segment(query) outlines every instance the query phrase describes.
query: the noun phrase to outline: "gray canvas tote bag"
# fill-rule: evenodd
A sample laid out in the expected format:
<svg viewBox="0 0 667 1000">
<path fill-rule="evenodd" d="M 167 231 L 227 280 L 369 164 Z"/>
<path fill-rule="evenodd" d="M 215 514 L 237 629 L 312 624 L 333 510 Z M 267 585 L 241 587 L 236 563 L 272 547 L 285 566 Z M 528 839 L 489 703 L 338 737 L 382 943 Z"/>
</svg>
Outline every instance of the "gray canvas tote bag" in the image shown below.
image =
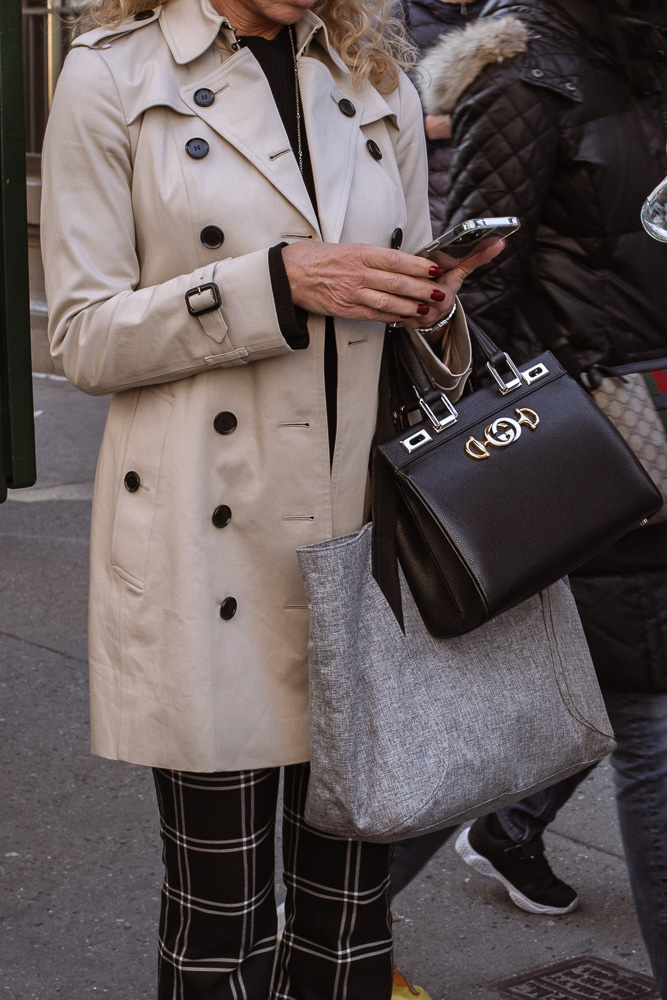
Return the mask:
<svg viewBox="0 0 667 1000">
<path fill-rule="evenodd" d="M 435 639 L 425 629 L 405 581 L 401 578 L 405 635 L 371 574 L 371 524 L 359 532 L 300 548 L 297 552 L 310 611 L 309 649 L 311 770 L 305 819 L 330 834 L 385 843 L 458 823 L 491 812 L 578 771 L 612 751 L 615 744 L 572 595 L 563 581 L 471 632 L 454 638 Z"/>
</svg>

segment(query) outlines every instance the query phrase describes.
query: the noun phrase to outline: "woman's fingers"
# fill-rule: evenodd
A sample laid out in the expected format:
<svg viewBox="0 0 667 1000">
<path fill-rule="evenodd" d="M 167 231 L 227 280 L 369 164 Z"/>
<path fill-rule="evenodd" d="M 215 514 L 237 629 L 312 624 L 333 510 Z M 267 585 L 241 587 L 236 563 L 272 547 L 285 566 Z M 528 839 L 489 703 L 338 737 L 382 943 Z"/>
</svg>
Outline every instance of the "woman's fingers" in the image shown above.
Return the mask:
<svg viewBox="0 0 667 1000">
<path fill-rule="evenodd" d="M 446 253 L 435 252 L 433 259 L 437 263 L 443 264 L 449 259 L 450 265 L 444 268 L 446 277 L 461 282 L 478 267 L 488 263 L 503 251 L 506 245 L 506 239 L 495 239 L 473 255 L 452 266 L 451 265 L 451 258 L 447 258 Z"/>
<path fill-rule="evenodd" d="M 434 261 L 396 250 L 390 250 L 365 244 L 328 244 L 320 242 L 291 244 L 283 248 L 282 253 L 295 304 L 314 313 L 350 318 L 395 322 L 412 319 L 425 327 L 437 322 L 451 309 L 453 299 L 465 276 L 478 266 L 491 260 L 503 248 L 502 240 L 497 242 L 447 273 Z"/>
<path fill-rule="evenodd" d="M 501 253 L 507 243 L 506 239 L 498 239 L 471 257 L 461 262 L 457 269 L 462 271 L 465 278 L 467 276 L 478 267 L 488 263 Z"/>
<path fill-rule="evenodd" d="M 282 252 L 294 303 L 312 312 L 352 318 L 369 318 L 363 311 L 371 308 L 378 314 L 402 317 L 416 314 L 420 297 L 427 299 L 432 289 L 428 274 L 436 268 L 433 277 L 441 272 L 432 263 L 395 250 L 389 250 L 368 245 L 352 244 L 300 243 L 284 247 Z"/>
</svg>

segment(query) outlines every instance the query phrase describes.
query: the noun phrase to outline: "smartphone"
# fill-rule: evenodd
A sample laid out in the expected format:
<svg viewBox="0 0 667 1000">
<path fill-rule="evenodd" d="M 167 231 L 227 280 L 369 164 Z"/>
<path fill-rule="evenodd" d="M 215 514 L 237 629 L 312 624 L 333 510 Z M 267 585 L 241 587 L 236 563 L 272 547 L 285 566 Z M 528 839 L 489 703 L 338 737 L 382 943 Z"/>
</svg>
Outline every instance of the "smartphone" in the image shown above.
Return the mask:
<svg viewBox="0 0 667 1000">
<path fill-rule="evenodd" d="M 469 257 L 479 252 L 492 242 L 501 238 L 505 238 L 520 229 L 520 223 L 517 217 L 499 217 L 468 220 L 457 225 L 416 252 L 416 255 L 429 258 L 439 252 L 438 263 L 446 269 L 452 268 Z"/>
</svg>

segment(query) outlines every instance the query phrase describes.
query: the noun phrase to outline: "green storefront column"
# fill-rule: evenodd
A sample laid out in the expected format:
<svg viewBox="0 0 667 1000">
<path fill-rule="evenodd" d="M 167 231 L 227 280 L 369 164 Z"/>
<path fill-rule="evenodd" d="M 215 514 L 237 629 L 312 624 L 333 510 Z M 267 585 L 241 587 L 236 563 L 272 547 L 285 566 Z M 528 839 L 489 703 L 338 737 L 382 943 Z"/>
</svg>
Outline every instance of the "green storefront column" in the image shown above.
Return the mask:
<svg viewBox="0 0 667 1000">
<path fill-rule="evenodd" d="M 7 487 L 18 488 L 33 485 L 36 479 L 31 368 L 28 266 L 22 52 L 22 21 L 20 0 L 0 0 L 0 439 L 0 502 L 6 498 Z"/>
</svg>

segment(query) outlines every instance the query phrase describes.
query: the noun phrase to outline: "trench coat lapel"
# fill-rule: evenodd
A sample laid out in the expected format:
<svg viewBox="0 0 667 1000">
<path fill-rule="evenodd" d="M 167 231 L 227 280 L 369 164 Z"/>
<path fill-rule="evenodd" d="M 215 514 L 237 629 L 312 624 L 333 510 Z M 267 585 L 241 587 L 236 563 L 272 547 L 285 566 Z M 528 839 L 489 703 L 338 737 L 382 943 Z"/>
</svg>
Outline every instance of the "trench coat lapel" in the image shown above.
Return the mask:
<svg viewBox="0 0 667 1000">
<path fill-rule="evenodd" d="M 179 96 L 190 112 L 204 121 L 249 160 L 328 242 L 337 242 L 341 235 L 354 172 L 361 126 L 395 113 L 382 96 L 368 84 L 364 90 L 363 101 L 354 96 L 355 113 L 351 118 L 340 112 L 339 101 L 350 96 L 332 82 L 332 77 L 320 59 L 308 54 L 312 45 L 320 46 L 340 72 L 343 82 L 351 73 L 330 44 L 325 26 L 311 11 L 307 11 L 296 26 L 300 86 L 303 114 L 315 182 L 319 222 L 304 184 L 267 80 L 251 52 L 243 48 L 225 59 L 219 67 L 181 89 Z M 214 12 L 207 0 L 180 0 L 161 9 L 161 26 L 175 61 L 182 65 L 200 57 L 213 42 L 221 27 L 228 28 L 228 22 Z M 199 107 L 194 100 L 195 91 L 205 87 L 211 89 L 217 97 L 209 107 Z"/>
<path fill-rule="evenodd" d="M 398 125 L 394 110 L 374 87 L 367 82 L 361 93 L 350 85 L 349 92 L 343 89 L 351 79 L 350 70 L 329 42 L 327 31 L 321 20 L 309 10 L 296 27 L 299 46 L 299 77 L 308 142 L 313 171 L 322 236 L 326 242 L 338 242 L 343 228 L 360 144 L 362 140 L 361 127 L 386 117 Z M 339 86 L 334 83 L 327 67 L 313 51 L 316 47 L 320 48 L 338 71 Z M 354 106 L 354 115 L 348 116 L 341 111 L 340 103 L 343 99 Z"/>
<path fill-rule="evenodd" d="M 341 112 L 337 102 L 347 95 L 332 86 L 331 78 L 324 65 L 314 58 L 302 57 L 299 61 L 299 76 L 305 126 L 313 171 L 322 238 L 327 242 L 338 243 L 342 230 L 354 172 L 357 145 L 359 141 L 360 105 L 355 99 L 355 117 L 348 117 Z"/>
<path fill-rule="evenodd" d="M 227 59 L 212 73 L 182 88 L 179 95 L 187 107 L 245 156 L 305 218 L 315 230 L 319 231 L 317 219 L 266 78 L 251 51 L 243 48 Z M 214 91 L 215 101 L 207 108 L 198 107 L 193 96 L 201 87 Z"/>
</svg>

